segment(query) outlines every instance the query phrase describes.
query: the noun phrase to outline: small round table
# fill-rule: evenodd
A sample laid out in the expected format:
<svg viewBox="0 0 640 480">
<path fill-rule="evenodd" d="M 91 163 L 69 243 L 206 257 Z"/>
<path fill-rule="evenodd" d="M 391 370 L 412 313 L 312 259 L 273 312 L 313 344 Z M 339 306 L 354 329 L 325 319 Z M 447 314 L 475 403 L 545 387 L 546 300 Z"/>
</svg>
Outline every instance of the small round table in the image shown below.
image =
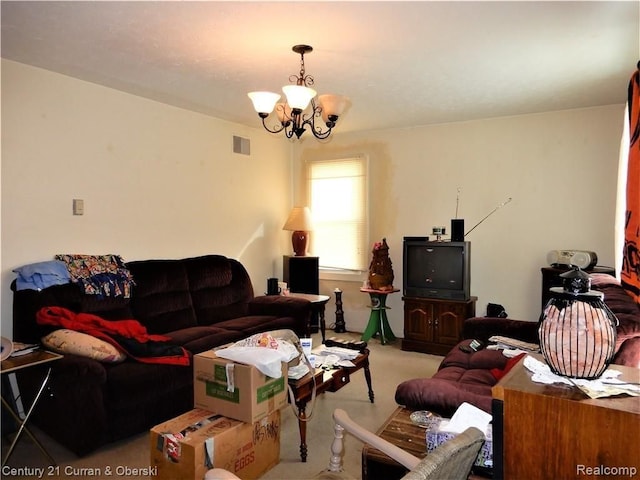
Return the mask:
<svg viewBox="0 0 640 480">
<path fill-rule="evenodd" d="M 368 324 L 361 338 L 362 341 L 366 341 L 375 336 L 380 335 L 381 345 L 395 340 L 396 338 L 392 331 L 387 318 L 386 309 L 391 308 L 386 306 L 386 298 L 388 294 L 398 292 L 400 289 L 383 290 L 379 290 L 368 288 L 360 288 L 361 292 L 370 294 L 371 303 L 371 312 Z"/>
<path fill-rule="evenodd" d="M 331 297 L 323 295 L 300 293 L 295 293 L 291 292 L 288 296 L 306 299 L 311 302 L 311 310 L 314 317 L 318 319 L 319 323 L 319 328 L 322 336 L 322 340 L 324 344 L 325 338 L 326 325 L 325 318 L 325 306 Z"/>
</svg>

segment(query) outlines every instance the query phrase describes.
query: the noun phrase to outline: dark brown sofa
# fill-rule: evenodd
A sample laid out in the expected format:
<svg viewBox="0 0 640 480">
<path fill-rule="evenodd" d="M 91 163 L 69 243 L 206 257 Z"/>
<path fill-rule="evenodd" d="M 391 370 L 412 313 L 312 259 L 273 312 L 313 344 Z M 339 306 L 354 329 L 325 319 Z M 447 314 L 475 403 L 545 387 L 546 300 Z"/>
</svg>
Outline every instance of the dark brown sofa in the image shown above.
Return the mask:
<svg viewBox="0 0 640 480">
<path fill-rule="evenodd" d="M 135 282 L 130 298 L 85 295 L 76 284 L 55 285 L 41 290 L 16 290 L 16 282 L 11 283 L 14 294 L 14 341 L 37 342 L 54 328 L 36 324 L 36 313 L 41 307 L 60 306 L 73 311 L 93 314 L 108 320 L 137 319 L 150 333 L 169 336 L 172 344 L 185 348 L 189 356 L 261 332 L 278 329 L 292 329 L 300 336 L 308 334 L 310 302 L 292 297 L 274 296 L 254 296 L 253 286 L 245 268 L 235 260 L 217 254 L 178 260 L 154 260 L 134 261 L 126 264 Z M 65 354 L 63 359 L 51 363 L 52 374 L 47 390 L 40 400 L 32 421 L 50 436 L 78 455 L 84 455 L 104 444 L 147 430 L 154 425 L 178 415 L 193 408 L 193 382 L 191 361 L 189 366 L 141 363 L 130 358 L 121 363 L 102 363 L 86 357 Z M 31 367 L 16 376 L 22 398 L 29 404 L 41 382 L 43 372 Z"/>
<path fill-rule="evenodd" d="M 491 388 L 495 385 L 510 363 L 501 351 L 484 349 L 474 353 L 464 353 L 457 345 L 445 357 L 432 378 L 421 378 L 408 380 L 398 385 L 395 397 L 397 403 L 416 410 L 431 410 L 449 417 L 464 401 L 491 413 Z M 601 291 L 604 295 L 604 301 L 620 321 L 617 330 L 616 353 L 612 363 L 640 368 L 640 308 L 624 290 L 613 276 L 601 274 L 592 274 L 592 289 Z M 514 338 L 532 343 L 538 343 L 538 322 L 499 318 L 475 317 L 465 321 L 463 335 L 465 339 L 458 345 L 468 345 L 471 338 L 487 342 L 492 335 L 500 335 Z"/>
</svg>

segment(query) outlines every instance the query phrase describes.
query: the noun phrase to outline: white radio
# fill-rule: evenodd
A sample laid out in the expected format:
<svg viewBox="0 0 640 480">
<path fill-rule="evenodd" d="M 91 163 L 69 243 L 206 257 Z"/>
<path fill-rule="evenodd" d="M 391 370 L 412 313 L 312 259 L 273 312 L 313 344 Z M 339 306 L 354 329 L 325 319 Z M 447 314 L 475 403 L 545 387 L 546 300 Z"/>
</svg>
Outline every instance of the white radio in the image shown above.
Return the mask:
<svg viewBox="0 0 640 480">
<path fill-rule="evenodd" d="M 595 266 L 598 260 L 596 253 L 591 251 L 573 250 L 553 250 L 548 252 L 547 257 L 547 262 L 551 265 L 572 265 L 580 267 L 582 269 L 589 269 Z"/>
</svg>

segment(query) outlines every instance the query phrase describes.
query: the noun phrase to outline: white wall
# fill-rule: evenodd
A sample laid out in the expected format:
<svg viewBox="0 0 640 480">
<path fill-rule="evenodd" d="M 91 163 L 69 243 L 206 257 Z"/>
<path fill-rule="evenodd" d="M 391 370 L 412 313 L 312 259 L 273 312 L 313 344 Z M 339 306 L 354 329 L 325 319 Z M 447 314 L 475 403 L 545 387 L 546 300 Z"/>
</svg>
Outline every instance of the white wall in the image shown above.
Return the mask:
<svg viewBox="0 0 640 480">
<path fill-rule="evenodd" d="M 471 293 L 478 297 L 476 313 L 485 316 L 487 303 L 501 303 L 512 318 L 537 320 L 540 312 L 541 279 L 540 268 L 546 265 L 546 253 L 553 249 L 580 249 L 596 251 L 601 265 L 614 266 L 614 218 L 617 160 L 623 121 L 624 105 L 602 107 L 399 130 L 337 135 L 330 144 L 304 143 L 297 151 L 296 176 L 306 159 L 366 153 L 370 156 L 372 242 L 386 236 L 390 249 L 397 288 L 402 288 L 402 237 L 407 236 L 429 236 L 433 225 L 450 227 L 450 219 L 455 217 L 457 188 L 461 188 L 458 217 L 465 219 L 466 232 L 509 197 L 512 201 L 498 210 L 466 237 L 472 244 Z M 368 295 L 359 292 L 360 283 L 321 281 L 322 293 L 331 294 L 336 287 L 342 289 L 347 330 L 364 331 L 368 318 Z M 403 305 L 401 292 L 388 296 L 388 313 L 395 336 L 403 336 Z M 327 310 L 327 325 L 336 321 L 330 305 Z"/>
<path fill-rule="evenodd" d="M 291 206 L 290 168 L 291 144 L 261 130 L 248 128 L 14 62 L 2 60 L 2 256 L 1 261 L 2 335 L 11 337 L 12 269 L 24 264 L 51 259 L 56 253 L 119 254 L 126 260 L 154 258 L 177 258 L 213 253 L 238 258 L 248 270 L 258 294 L 265 290 L 267 276 L 281 276 L 281 255 L 288 252 L 289 237 L 281 228 Z M 232 153 L 232 135 L 239 135 L 251 139 L 251 156 Z M 73 198 L 84 199 L 85 215 L 72 216 Z"/>
<path fill-rule="evenodd" d="M 290 143 L 255 130 L 13 62 L 2 60 L 2 247 L 1 270 L 2 335 L 11 336 L 11 270 L 23 264 L 50 259 L 57 253 L 119 253 L 127 260 L 150 258 L 177 258 L 214 252 L 240 259 L 251 275 L 257 293 L 261 292 L 268 276 L 282 277 L 281 254 L 290 252 L 290 234 L 280 229 L 292 203 L 291 184 Z M 402 236 L 429 235 L 432 225 L 448 225 L 455 212 L 457 187 L 461 188 L 459 215 L 466 220 L 467 231 L 508 197 L 514 198 L 466 237 L 472 242 L 472 294 L 478 296 L 477 313 L 484 316 L 487 302 L 502 303 L 511 317 L 536 320 L 540 312 L 541 268 L 549 249 L 577 248 L 597 251 L 602 265 L 613 265 L 613 224 L 617 160 L 624 106 L 614 106 L 388 131 L 336 135 L 331 142 L 323 145 L 310 138 L 294 147 L 294 188 L 304 159 L 365 153 L 370 156 L 372 185 L 372 242 L 385 236 L 390 246 L 397 287 L 402 287 Z M 334 287 L 342 288 L 347 330 L 363 331 L 368 318 L 368 297 L 358 291 L 360 283 L 321 281 L 321 292 L 333 295 Z M 389 297 L 388 313 L 395 335 L 403 336 L 401 293 Z M 251 138 L 251 157 L 231 153 L 233 134 Z M 85 216 L 72 216 L 72 198 L 85 199 Z M 335 321 L 333 299 L 327 307 L 327 325 Z"/>
</svg>

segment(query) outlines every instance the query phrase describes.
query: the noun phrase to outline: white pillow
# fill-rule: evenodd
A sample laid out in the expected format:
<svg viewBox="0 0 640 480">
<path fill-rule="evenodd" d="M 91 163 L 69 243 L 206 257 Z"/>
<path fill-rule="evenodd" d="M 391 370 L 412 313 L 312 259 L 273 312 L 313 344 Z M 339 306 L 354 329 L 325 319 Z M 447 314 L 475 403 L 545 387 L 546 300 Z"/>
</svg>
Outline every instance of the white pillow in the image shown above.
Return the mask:
<svg viewBox="0 0 640 480">
<path fill-rule="evenodd" d="M 115 347 L 107 342 L 87 334 L 67 329 L 59 329 L 42 338 L 41 340 L 44 346 L 56 352 L 64 354 L 72 354 L 90 358 L 101 362 L 110 363 L 115 363 L 125 361 L 126 355 Z"/>
</svg>

